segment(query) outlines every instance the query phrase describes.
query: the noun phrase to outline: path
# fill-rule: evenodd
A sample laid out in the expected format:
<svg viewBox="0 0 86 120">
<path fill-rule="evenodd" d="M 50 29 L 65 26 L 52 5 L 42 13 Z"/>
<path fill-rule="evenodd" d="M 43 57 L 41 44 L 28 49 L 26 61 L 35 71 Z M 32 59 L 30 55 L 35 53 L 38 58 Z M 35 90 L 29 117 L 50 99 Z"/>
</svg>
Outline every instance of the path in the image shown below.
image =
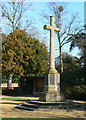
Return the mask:
<svg viewBox="0 0 86 120">
<path fill-rule="evenodd" d="M 22 103 L 22 101 L 18 101 L 4 100 L 0 100 L 0 105 L 2 102 L 2 117 L 15 118 L 56 118 L 60 117 L 69 118 L 85 118 L 85 114 L 84 116 L 85 112 L 83 111 L 79 111 L 73 110 L 68 112 L 65 110 L 57 110 L 53 111 L 55 110 L 51 111 L 29 111 L 15 108 L 15 106 L 21 103 Z M 37 98 L 34 97 L 25 97 L 23 98 L 32 99 L 39 99 L 36 97 Z M 5 97 L 9 97 L 7 96 L 2 96 Z"/>
</svg>

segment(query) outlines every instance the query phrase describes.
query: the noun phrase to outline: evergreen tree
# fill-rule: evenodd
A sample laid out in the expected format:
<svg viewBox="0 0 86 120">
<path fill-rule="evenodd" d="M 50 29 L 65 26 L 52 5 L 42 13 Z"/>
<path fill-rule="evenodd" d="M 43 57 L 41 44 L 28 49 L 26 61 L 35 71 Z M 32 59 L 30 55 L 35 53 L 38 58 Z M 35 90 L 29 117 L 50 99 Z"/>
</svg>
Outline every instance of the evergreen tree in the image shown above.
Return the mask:
<svg viewBox="0 0 86 120">
<path fill-rule="evenodd" d="M 15 31 L 11 33 L 6 37 L 5 38 L 5 42 L 3 43 L 2 56 L 2 65 L 3 63 L 2 67 L 3 75 L 10 75 L 12 73 L 14 76 L 15 74 L 19 77 L 26 75 L 41 75 L 45 73 L 48 69 L 48 58 L 49 60 L 47 48 L 45 44 L 41 43 L 40 42 L 40 41 L 36 39 L 31 37 L 27 32 L 24 31 L 26 30 L 15 30 Z"/>
</svg>

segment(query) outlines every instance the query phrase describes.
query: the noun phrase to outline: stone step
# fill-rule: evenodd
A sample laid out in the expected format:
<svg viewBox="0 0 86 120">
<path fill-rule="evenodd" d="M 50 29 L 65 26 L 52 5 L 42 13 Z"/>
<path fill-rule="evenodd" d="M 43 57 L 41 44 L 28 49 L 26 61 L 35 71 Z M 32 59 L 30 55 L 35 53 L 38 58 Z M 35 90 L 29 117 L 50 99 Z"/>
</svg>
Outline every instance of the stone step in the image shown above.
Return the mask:
<svg viewBox="0 0 86 120">
<path fill-rule="evenodd" d="M 54 110 L 58 109 L 56 110 L 61 109 L 65 109 L 69 110 L 78 109 L 83 109 L 82 105 L 77 103 L 73 103 L 75 102 L 68 104 L 70 103 L 64 102 L 55 102 L 51 103 L 53 102 L 49 102 L 35 101 L 29 101 L 31 102 L 27 102 L 19 105 L 15 108 L 21 108 L 22 109 L 34 111 L 35 110 L 45 110 L 43 111 L 48 110 L 56 109 Z"/>
<path fill-rule="evenodd" d="M 28 107 L 23 105 L 25 104 L 22 105 L 22 104 L 19 105 L 14 108 L 24 109 L 25 110 L 34 111 L 34 108 L 32 107 Z"/>
<path fill-rule="evenodd" d="M 33 104 L 29 103 L 31 102 L 27 102 L 22 105 L 23 106 L 36 108 L 40 107 L 38 106 L 40 105 Z"/>
<path fill-rule="evenodd" d="M 66 105 L 68 103 L 64 102 L 49 102 L 37 101 L 33 100 L 29 102 L 32 104 L 43 105 Z"/>
</svg>

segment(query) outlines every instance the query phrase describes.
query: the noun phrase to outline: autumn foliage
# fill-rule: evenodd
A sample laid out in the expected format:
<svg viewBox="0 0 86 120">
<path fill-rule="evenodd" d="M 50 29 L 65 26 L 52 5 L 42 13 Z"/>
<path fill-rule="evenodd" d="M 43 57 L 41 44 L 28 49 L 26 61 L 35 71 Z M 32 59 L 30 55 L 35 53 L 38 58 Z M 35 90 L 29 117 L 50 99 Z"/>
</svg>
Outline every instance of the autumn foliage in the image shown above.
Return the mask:
<svg viewBox="0 0 86 120">
<path fill-rule="evenodd" d="M 6 37 L 5 38 L 2 49 L 2 65 L 3 63 L 2 67 L 3 75 L 9 75 L 11 73 L 15 75 L 16 74 L 20 77 L 26 75 L 41 75 L 45 73 L 48 69 L 48 60 L 49 58 L 47 48 L 45 44 L 41 43 L 40 42 L 40 41 L 36 39 L 31 37 L 28 33 L 23 30 L 15 30 L 15 31 L 11 33 Z"/>
</svg>

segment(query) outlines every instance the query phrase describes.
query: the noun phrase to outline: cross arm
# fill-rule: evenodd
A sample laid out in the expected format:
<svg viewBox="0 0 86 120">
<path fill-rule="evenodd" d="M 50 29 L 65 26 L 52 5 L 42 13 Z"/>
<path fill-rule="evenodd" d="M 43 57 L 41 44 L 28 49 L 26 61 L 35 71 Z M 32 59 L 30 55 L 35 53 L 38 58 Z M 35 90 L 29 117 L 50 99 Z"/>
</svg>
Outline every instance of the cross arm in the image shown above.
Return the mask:
<svg viewBox="0 0 86 120">
<path fill-rule="evenodd" d="M 60 31 L 60 28 L 54 27 L 54 30 L 58 32 Z"/>
<path fill-rule="evenodd" d="M 44 26 L 44 31 L 46 29 L 47 30 L 51 30 L 51 26 L 45 25 Z"/>
</svg>

